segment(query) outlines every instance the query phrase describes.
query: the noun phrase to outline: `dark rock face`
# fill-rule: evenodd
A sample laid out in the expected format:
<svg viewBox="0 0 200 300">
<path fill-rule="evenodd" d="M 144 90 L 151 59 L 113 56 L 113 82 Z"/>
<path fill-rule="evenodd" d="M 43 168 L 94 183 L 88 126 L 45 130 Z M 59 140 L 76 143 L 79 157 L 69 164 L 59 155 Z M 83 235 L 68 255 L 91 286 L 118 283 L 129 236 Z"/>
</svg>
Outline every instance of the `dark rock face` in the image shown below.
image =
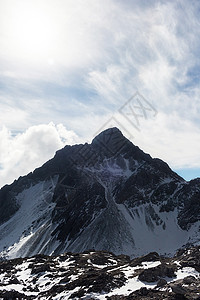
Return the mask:
<svg viewBox="0 0 200 300">
<path fill-rule="evenodd" d="M 137 258 L 133 259 L 130 264 L 133 267 L 139 265 L 143 264 L 142 263 L 142 262 L 146 262 L 159 261 L 160 259 L 160 257 L 158 253 L 156 252 L 152 252 L 148 254 Z"/>
<path fill-rule="evenodd" d="M 97 182 L 90 184 L 86 181 L 84 185 L 81 186 L 75 190 L 68 191 L 68 202 L 66 206 L 66 198 L 63 192 L 63 198 L 61 198 L 62 193 L 58 193 L 58 198 L 56 198 L 56 194 L 53 195 L 56 199 L 56 208 L 53 213 L 53 222 L 58 222 L 61 217 L 63 221 L 56 229 L 52 234 L 55 235 L 58 231 L 58 240 L 64 241 L 68 236 L 70 240 L 79 233 L 80 229 L 89 225 L 92 220 L 94 214 L 96 210 L 99 212 L 106 207 L 106 202 L 103 187 Z M 88 198 L 90 200 L 87 204 Z M 84 187 L 87 186 L 87 188 Z"/>
<path fill-rule="evenodd" d="M 188 268 L 182 267 L 182 263 L 191 260 L 195 261 L 199 259 L 197 256 L 200 251 L 200 246 L 187 249 L 173 258 L 161 257 L 156 253 L 150 253 L 145 256 L 136 258 L 132 260 L 127 256 L 123 255 L 117 256 L 111 253 L 103 251 L 99 252 L 89 251 L 82 253 L 67 253 L 57 256 L 38 255 L 30 258 L 17 259 L 0 262 L 0 297 L 4 299 L 32 299 L 36 300 L 43 299 L 81 299 L 100 299 L 134 299 L 138 300 L 145 299 L 156 299 L 175 300 L 179 299 L 192 300 L 199 299 L 200 283 L 200 274 L 194 268 L 189 270 L 193 275 L 187 276 L 188 272 Z M 180 272 L 182 279 L 179 279 Z M 161 277 L 164 276 L 167 280 Z"/>
<path fill-rule="evenodd" d="M 55 157 L 33 172 L 20 178 L 11 185 L 3 187 L 0 191 L 0 250 L 3 256 L 13 257 L 28 256 L 40 253 L 48 254 L 52 253 L 57 254 L 67 251 L 81 252 L 88 249 L 112 251 L 117 254 L 139 255 L 154 251 L 161 253 L 171 253 L 186 244 L 192 244 L 199 241 L 199 229 L 196 225 L 200 219 L 200 179 L 196 179 L 186 183 L 182 178 L 172 171 L 166 163 L 145 153 L 123 136 L 117 128 L 111 128 L 99 134 L 90 144 L 67 146 L 56 152 Z M 8 240 L 6 236 L 15 236 L 14 226 L 18 226 L 21 231 L 17 238 Z M 27 225 L 22 217 L 30 212 L 24 210 L 28 206 L 34 213 L 27 217 Z M 26 242 L 22 243 L 22 247 L 15 251 L 13 247 L 19 243 L 20 239 L 26 238 Z M 181 235 L 180 241 L 176 237 Z"/>
<path fill-rule="evenodd" d="M 10 186 L 6 185 L 0 191 L 0 208 L 1 206 L 0 215 L 0 224 L 4 223 L 5 222 L 16 212 L 19 207 L 15 200 L 14 195 L 14 187 Z"/>
<path fill-rule="evenodd" d="M 158 280 L 156 288 L 157 286 L 157 288 L 164 287 L 167 283 L 168 282 L 164 279 L 162 278 Z"/>
<path fill-rule="evenodd" d="M 154 282 L 159 280 L 162 278 L 168 277 L 171 278 L 175 277 L 175 273 L 174 273 L 176 269 L 175 267 L 168 266 L 164 264 L 162 264 L 158 266 L 157 267 L 144 270 L 139 276 L 139 280 L 147 282 Z"/>
<path fill-rule="evenodd" d="M 178 203 L 183 206 L 180 212 L 179 219 L 179 224 L 183 229 L 187 229 L 191 226 L 190 225 L 196 222 L 200 219 L 200 178 L 196 178 L 198 179 L 192 180 L 186 185 L 185 184 L 183 188 L 177 196 Z M 187 221 L 190 220 L 190 222 Z"/>
<path fill-rule="evenodd" d="M 179 257 L 183 257 L 180 261 L 182 267 L 192 267 L 198 272 L 200 272 L 200 254 L 199 247 L 195 248 L 196 247 L 190 249 L 193 249 L 191 250 L 182 250 L 177 252 L 177 257 L 179 260 Z"/>
</svg>

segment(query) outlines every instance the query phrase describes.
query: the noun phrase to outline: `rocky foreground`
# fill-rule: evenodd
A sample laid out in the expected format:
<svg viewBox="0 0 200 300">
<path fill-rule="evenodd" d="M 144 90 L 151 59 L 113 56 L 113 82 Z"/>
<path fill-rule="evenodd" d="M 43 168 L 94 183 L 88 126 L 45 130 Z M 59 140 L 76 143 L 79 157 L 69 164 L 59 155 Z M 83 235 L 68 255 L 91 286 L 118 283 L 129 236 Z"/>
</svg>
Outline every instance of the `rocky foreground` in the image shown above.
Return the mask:
<svg viewBox="0 0 200 300">
<path fill-rule="evenodd" d="M 67 253 L 57 256 L 51 256 L 39 255 L 29 258 L 21 258 L 10 260 L 5 260 L 0 262 L 0 299 L 110 299 L 114 300 L 123 299 L 186 299 L 190 300 L 195 299 L 200 299 L 200 246 L 196 246 L 185 250 L 179 250 L 174 258 L 168 258 L 159 256 L 156 252 L 137 258 L 131 260 L 128 256 L 123 255 L 117 256 L 108 252 L 102 252 L 89 251 L 82 253 Z"/>
</svg>

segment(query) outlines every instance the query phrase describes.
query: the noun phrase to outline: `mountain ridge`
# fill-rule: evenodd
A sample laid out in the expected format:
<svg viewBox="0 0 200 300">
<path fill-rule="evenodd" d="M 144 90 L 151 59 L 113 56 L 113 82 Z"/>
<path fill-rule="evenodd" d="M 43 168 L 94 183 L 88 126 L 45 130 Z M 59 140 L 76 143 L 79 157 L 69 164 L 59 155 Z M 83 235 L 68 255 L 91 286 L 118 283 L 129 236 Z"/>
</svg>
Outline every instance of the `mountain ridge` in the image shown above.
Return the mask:
<svg viewBox="0 0 200 300">
<path fill-rule="evenodd" d="M 0 191 L 0 241 L 3 246 L 0 250 L 3 256 L 14 257 L 34 255 L 38 253 L 49 254 L 59 254 L 66 251 L 81 252 L 90 249 L 111 251 L 117 254 L 141 255 L 154 250 L 160 253 L 173 253 L 179 248 L 186 244 L 199 243 L 200 197 L 200 179 L 187 182 L 174 172 L 170 168 L 166 163 L 145 153 L 123 136 L 118 128 L 111 128 L 102 132 L 93 139 L 91 144 L 83 144 L 65 147 L 57 152 L 53 158 L 26 176 L 20 178 L 11 185 L 3 187 Z M 28 217 L 24 218 L 25 213 Z"/>
</svg>

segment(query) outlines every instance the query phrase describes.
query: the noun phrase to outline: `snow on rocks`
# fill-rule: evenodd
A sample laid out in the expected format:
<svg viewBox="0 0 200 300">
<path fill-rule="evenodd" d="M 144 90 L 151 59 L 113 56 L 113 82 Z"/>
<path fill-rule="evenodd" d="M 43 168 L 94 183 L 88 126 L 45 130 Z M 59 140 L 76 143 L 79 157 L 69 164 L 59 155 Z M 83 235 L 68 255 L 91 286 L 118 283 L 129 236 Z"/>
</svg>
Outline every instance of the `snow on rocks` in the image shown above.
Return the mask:
<svg viewBox="0 0 200 300">
<path fill-rule="evenodd" d="M 0 299 L 67 299 L 109 299 L 113 300 L 124 299 L 183 299 L 188 300 L 199 299 L 200 295 L 200 282 L 199 265 L 200 247 L 192 247 L 189 252 L 188 249 L 178 252 L 174 258 L 161 257 L 155 252 L 131 260 L 128 256 L 124 255 L 117 256 L 109 252 L 99 251 L 87 251 L 83 253 L 67 253 L 57 256 L 36 255 L 30 258 L 21 258 L 10 260 L 1 260 L 0 265 Z"/>
</svg>

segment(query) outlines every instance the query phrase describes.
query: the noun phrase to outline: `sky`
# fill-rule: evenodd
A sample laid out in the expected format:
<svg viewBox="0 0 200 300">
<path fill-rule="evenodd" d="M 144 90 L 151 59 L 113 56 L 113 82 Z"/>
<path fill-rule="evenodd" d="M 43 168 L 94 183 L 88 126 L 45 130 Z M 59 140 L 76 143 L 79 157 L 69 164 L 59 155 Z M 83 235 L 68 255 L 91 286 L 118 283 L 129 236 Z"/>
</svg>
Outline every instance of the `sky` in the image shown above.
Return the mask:
<svg viewBox="0 0 200 300">
<path fill-rule="evenodd" d="M 55 152 L 67 144 L 90 142 L 100 131 L 109 127 L 116 126 L 136 145 L 153 157 L 157 157 L 167 162 L 171 168 L 187 180 L 200 176 L 200 30 L 200 0 L 160 0 L 83 0 L 0 0 L 0 185 L 9 184 L 15 179 L 32 171 L 54 156 Z"/>
</svg>

